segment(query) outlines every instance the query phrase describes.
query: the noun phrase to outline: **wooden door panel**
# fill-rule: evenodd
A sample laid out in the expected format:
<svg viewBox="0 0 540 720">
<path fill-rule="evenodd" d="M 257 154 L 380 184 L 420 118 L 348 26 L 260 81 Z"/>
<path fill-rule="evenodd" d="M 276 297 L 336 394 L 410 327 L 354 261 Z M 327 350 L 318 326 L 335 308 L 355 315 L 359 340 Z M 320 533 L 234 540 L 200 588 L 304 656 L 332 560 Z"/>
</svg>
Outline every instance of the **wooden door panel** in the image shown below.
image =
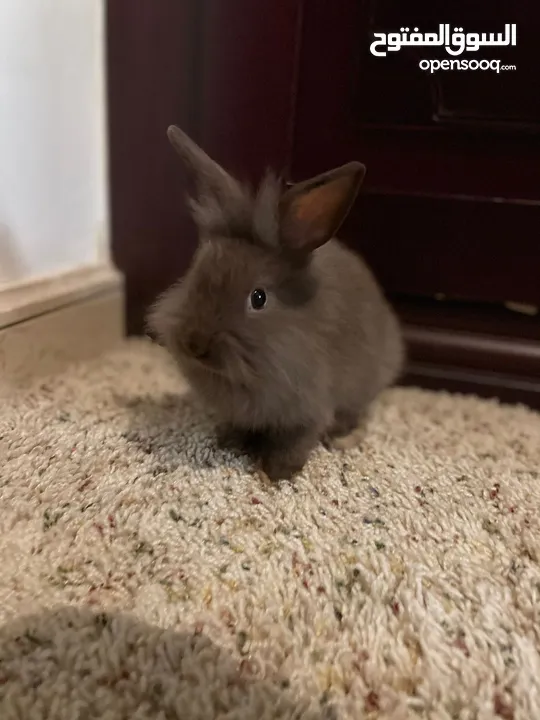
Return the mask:
<svg viewBox="0 0 540 720">
<path fill-rule="evenodd" d="M 368 171 L 361 195 L 340 235 L 367 258 L 400 314 L 408 347 L 409 365 L 405 383 L 470 392 L 540 406 L 540 321 L 533 308 L 540 305 L 540 99 L 532 78 L 540 63 L 537 42 L 540 20 L 540 6 L 521 0 L 511 5 L 493 0 L 444 2 L 440 0 L 372 0 L 321 0 L 304 6 L 291 179 L 298 180 L 355 158 L 366 163 Z M 416 26 L 427 32 L 436 30 L 440 22 L 462 26 L 470 32 L 500 32 L 506 23 L 517 23 L 517 45 L 495 55 L 504 63 L 517 65 L 517 71 L 489 75 L 485 72 L 451 72 L 427 73 L 417 68 L 420 57 L 436 58 L 437 54 L 417 54 L 403 50 L 386 58 L 375 58 L 369 51 L 373 32 Z M 529 303 L 525 314 L 508 309 L 506 301 Z"/>
<path fill-rule="evenodd" d="M 539 235 L 531 231 L 538 224 L 538 206 L 516 202 L 497 203 L 486 200 L 463 200 L 459 198 L 370 191 L 361 196 L 343 232 L 344 237 L 366 256 L 383 285 L 391 293 L 433 297 L 441 294 L 451 298 L 498 303 L 510 301 L 540 305 Z"/>
<path fill-rule="evenodd" d="M 536 130 L 540 116 L 538 95 L 522 71 L 489 75 L 484 72 L 442 72 L 432 75 L 418 69 L 418 56 L 403 50 L 386 58 L 374 57 L 369 51 L 373 31 L 388 31 L 416 25 L 427 31 L 436 30 L 441 19 L 472 31 L 501 32 L 507 22 L 517 22 L 519 45 L 496 52 L 498 57 L 519 67 L 534 67 L 536 35 L 540 11 L 523 0 L 514 4 L 509 18 L 502 3 L 453 2 L 451 13 L 442 1 L 384 2 L 323 0 L 305 6 L 292 172 L 295 180 L 354 158 L 364 161 L 368 168 L 363 195 L 343 232 L 373 265 L 389 293 L 436 294 L 481 301 L 510 300 L 540 302 L 538 229 L 540 224 L 540 134 Z"/>
<path fill-rule="evenodd" d="M 329 133 L 326 127 L 314 128 L 310 125 L 301 135 L 295 147 L 293 170 L 296 177 L 302 177 L 353 157 L 363 161 L 368 169 L 364 188 L 379 192 L 399 192 L 403 193 L 463 197 L 538 201 L 540 194 L 540 138 L 525 133 L 509 137 L 481 133 L 478 129 L 454 134 L 437 128 L 410 127 L 405 129 L 390 127 L 364 127 L 357 137 L 348 138 L 345 133 Z"/>
<path fill-rule="evenodd" d="M 538 65 L 537 41 L 540 17 L 535 3 L 519 0 L 511 5 L 506 2 L 486 0 L 455 0 L 450 4 L 444 0 L 411 0 L 405 3 L 394 0 L 362 0 L 358 5 L 358 51 L 361 57 L 361 67 L 358 79 L 358 117 L 365 122 L 420 122 L 425 125 L 475 121 L 519 131 L 527 123 L 537 130 L 540 122 L 540 97 L 530 82 L 531 74 Z M 397 53 L 390 52 L 386 58 L 375 57 L 369 52 L 370 32 L 387 32 L 399 30 L 403 26 L 411 28 L 418 26 L 422 32 L 438 30 L 440 23 L 448 23 L 451 29 L 459 25 L 466 32 L 503 32 L 506 23 L 515 23 L 517 28 L 517 46 L 502 47 L 482 47 L 474 53 L 464 53 L 454 58 L 444 48 L 404 47 Z M 517 71 L 502 71 L 498 73 L 487 71 L 441 71 L 433 73 L 418 70 L 419 60 L 426 59 L 477 59 L 500 60 L 502 65 L 517 65 Z M 410 91 L 416 92 L 411 99 Z"/>
</svg>

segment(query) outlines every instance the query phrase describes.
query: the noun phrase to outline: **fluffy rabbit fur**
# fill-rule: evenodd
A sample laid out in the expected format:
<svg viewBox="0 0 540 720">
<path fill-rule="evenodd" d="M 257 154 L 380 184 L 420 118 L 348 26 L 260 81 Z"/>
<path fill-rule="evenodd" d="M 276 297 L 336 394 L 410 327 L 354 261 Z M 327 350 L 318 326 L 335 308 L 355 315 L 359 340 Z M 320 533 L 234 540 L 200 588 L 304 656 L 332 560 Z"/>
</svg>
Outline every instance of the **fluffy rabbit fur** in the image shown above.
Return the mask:
<svg viewBox="0 0 540 720">
<path fill-rule="evenodd" d="M 286 189 L 272 174 L 267 174 L 257 192 L 244 187 L 218 165 L 175 125 L 168 129 L 168 137 L 193 174 L 197 186 L 196 197 L 190 203 L 201 239 L 189 270 L 183 279 L 162 295 L 148 314 L 149 327 L 175 358 L 186 377 L 217 420 L 221 436 L 233 438 L 258 456 L 264 472 L 273 480 L 288 479 L 301 470 L 318 441 L 354 436 L 375 397 L 398 378 L 405 358 L 399 325 L 373 275 L 360 258 L 333 238 L 351 208 L 365 174 L 365 166 L 356 161 Z"/>
</svg>

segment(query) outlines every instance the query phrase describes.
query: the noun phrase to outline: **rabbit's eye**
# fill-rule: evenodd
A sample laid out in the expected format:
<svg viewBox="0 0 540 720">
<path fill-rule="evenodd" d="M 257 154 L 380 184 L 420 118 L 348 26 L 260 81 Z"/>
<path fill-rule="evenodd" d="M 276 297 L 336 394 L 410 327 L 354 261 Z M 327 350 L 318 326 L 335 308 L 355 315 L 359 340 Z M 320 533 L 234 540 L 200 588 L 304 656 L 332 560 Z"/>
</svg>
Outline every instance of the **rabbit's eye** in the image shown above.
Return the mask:
<svg viewBox="0 0 540 720">
<path fill-rule="evenodd" d="M 263 289 L 257 288 L 252 291 L 249 299 L 249 303 L 252 309 L 257 310 L 263 309 L 266 304 L 267 300 L 266 292 Z"/>
</svg>

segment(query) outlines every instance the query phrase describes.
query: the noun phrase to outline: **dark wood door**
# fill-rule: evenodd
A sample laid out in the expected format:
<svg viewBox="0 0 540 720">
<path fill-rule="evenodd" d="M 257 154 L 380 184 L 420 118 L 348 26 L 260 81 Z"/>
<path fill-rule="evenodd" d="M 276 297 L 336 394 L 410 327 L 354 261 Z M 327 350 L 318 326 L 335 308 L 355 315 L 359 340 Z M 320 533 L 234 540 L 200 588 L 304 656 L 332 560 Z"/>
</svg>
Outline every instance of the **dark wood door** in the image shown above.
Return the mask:
<svg viewBox="0 0 540 720">
<path fill-rule="evenodd" d="M 368 167 L 364 197 L 357 209 L 359 241 L 388 288 L 398 292 L 498 302 L 503 299 L 540 304 L 540 97 L 531 78 L 540 65 L 535 32 L 540 29 L 540 9 L 526 0 L 516 0 L 509 15 L 508 2 L 454 0 L 450 11 L 445 0 L 380 1 L 368 0 L 322 0 L 305 6 L 292 172 L 298 178 L 352 158 L 362 159 Z M 440 20 L 474 31 L 499 32 L 511 21 L 517 24 L 519 43 L 514 47 L 483 49 L 473 57 L 499 58 L 502 64 L 516 64 L 517 71 L 422 71 L 418 64 L 424 58 L 451 58 L 444 49 L 405 47 L 384 57 L 375 57 L 369 51 L 373 32 L 418 26 L 427 31 L 437 30 Z"/>
<path fill-rule="evenodd" d="M 108 0 L 109 95 L 112 238 L 115 259 L 127 278 L 129 331 L 142 332 L 144 313 L 157 294 L 186 270 L 195 246 L 195 231 L 183 203 L 186 185 L 181 165 L 168 146 L 165 133 L 168 124 L 180 123 L 209 153 L 243 179 L 256 181 L 268 164 L 295 181 L 356 157 L 369 167 L 364 190 L 343 230 L 343 238 L 366 256 L 402 317 L 411 355 L 407 382 L 478 392 L 540 405 L 540 321 L 533 308 L 540 306 L 540 132 L 540 100 L 533 81 L 540 62 L 536 41 L 540 27 L 540 11 L 534 3 L 518 0 L 510 7 L 499 0 L 455 0 L 450 10 L 444 0 L 316 0 L 226 0 Z M 442 21 L 461 26 L 467 31 L 500 32 L 506 23 L 517 24 L 517 45 L 488 55 L 517 66 L 514 72 L 425 72 L 418 68 L 419 58 L 438 56 L 406 48 L 383 59 L 369 52 L 373 32 L 415 26 L 433 32 Z"/>
<path fill-rule="evenodd" d="M 540 304 L 540 98 L 532 81 L 540 63 L 536 39 L 540 24 L 540 10 L 535 3 L 455 0 L 450 6 L 442 0 L 322 0 L 304 5 L 304 13 L 291 173 L 296 180 L 354 158 L 364 161 L 368 168 L 364 190 L 342 234 L 365 255 L 403 316 L 410 348 L 410 381 L 540 403 L 540 317 L 533 312 Z M 517 25 L 517 46 L 481 50 L 473 57 L 515 65 L 516 71 L 421 71 L 419 60 L 449 58 L 444 49 L 408 47 L 379 58 L 369 52 L 374 33 L 418 27 L 425 32 L 437 31 L 440 21 L 464 28 L 466 32 L 502 32 L 506 22 Z M 509 302 L 527 304 L 526 314 L 508 310 Z"/>
</svg>

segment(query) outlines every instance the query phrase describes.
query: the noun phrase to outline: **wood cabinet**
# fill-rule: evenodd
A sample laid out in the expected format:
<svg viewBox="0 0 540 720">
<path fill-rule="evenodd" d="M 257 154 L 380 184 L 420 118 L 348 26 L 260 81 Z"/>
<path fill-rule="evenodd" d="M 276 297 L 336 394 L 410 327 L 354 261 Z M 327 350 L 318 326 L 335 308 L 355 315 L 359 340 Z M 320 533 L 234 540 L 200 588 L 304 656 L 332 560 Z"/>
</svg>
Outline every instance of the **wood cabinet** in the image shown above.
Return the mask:
<svg viewBox="0 0 540 720">
<path fill-rule="evenodd" d="M 160 0 L 109 0 L 109 78 L 113 239 L 115 258 L 127 277 L 129 329 L 139 332 L 145 305 L 175 277 L 184 272 L 194 247 L 194 231 L 181 200 L 185 184 L 180 166 L 167 146 L 164 129 L 172 122 L 181 124 L 218 160 L 240 176 L 255 182 L 269 164 L 293 181 L 355 158 L 368 166 L 364 189 L 341 235 L 368 259 L 403 320 L 411 358 L 406 382 L 481 393 L 540 406 L 540 316 L 533 311 L 540 306 L 540 98 L 534 82 L 540 63 L 536 40 L 540 26 L 540 9 L 533 3 L 517 0 L 513 3 L 455 0 L 450 8 L 441 0 L 382 1 L 352 0 Z M 516 71 L 422 71 L 417 64 L 422 58 L 437 58 L 444 50 L 408 47 L 381 59 L 369 52 L 373 32 L 417 26 L 426 31 L 436 30 L 441 21 L 479 32 L 500 32 L 506 23 L 517 23 L 517 46 L 479 51 L 477 56 L 516 65 Z"/>
</svg>

